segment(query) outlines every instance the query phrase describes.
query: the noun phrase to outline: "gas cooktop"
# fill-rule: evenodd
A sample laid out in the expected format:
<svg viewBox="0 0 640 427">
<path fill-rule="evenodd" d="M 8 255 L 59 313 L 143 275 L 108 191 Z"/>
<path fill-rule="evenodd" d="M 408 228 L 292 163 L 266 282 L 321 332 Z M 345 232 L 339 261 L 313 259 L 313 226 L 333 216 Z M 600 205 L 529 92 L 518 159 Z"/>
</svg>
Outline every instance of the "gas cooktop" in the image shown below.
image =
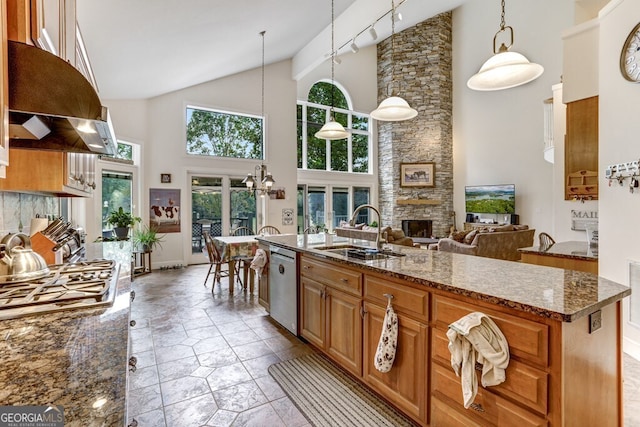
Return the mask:
<svg viewBox="0 0 640 427">
<path fill-rule="evenodd" d="M 46 276 L 33 280 L 0 284 L 0 319 L 7 319 L 34 314 L 38 314 L 62 310 L 108 306 L 112 304 L 115 296 L 119 269 L 117 263 L 111 260 L 94 260 L 65 264 L 49 265 L 50 272 Z"/>
</svg>

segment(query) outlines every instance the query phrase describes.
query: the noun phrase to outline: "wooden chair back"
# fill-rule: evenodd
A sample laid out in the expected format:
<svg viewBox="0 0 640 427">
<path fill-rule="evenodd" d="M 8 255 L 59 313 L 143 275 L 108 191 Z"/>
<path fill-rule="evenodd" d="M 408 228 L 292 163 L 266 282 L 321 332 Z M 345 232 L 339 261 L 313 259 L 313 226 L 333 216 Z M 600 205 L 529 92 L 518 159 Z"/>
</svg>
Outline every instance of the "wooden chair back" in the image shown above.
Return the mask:
<svg viewBox="0 0 640 427">
<path fill-rule="evenodd" d="M 242 226 L 237 228 L 232 232 L 233 237 L 234 236 L 248 236 L 255 235 L 255 233 L 251 228 L 244 226 Z"/>
<path fill-rule="evenodd" d="M 258 231 L 258 235 L 270 235 L 281 234 L 281 233 L 277 227 L 273 226 L 268 225 L 261 227 Z"/>
</svg>

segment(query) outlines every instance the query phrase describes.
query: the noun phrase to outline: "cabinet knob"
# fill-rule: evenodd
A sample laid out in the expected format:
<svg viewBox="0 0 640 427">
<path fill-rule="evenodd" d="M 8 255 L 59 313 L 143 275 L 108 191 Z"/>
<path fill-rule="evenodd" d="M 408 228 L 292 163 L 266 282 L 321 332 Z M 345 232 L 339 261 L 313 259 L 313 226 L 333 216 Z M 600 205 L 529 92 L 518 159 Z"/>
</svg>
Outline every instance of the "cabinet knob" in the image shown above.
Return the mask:
<svg viewBox="0 0 640 427">
<path fill-rule="evenodd" d="M 136 419 L 134 419 L 136 418 L 132 419 L 131 423 L 128 424 L 127 427 L 138 427 L 138 423 Z"/>
<path fill-rule="evenodd" d="M 135 320 L 131 320 L 130 322 L 130 326 L 133 327 L 136 325 L 136 321 Z"/>
<path fill-rule="evenodd" d="M 485 411 L 482 405 L 478 403 L 472 403 L 469 407 L 473 409 L 478 412 L 482 412 L 481 413 L 485 412 Z"/>
<path fill-rule="evenodd" d="M 135 372 L 137 368 L 136 369 L 137 359 L 135 356 L 131 356 L 128 363 L 129 367 L 129 369 L 131 372 Z"/>
<path fill-rule="evenodd" d="M 131 302 L 133 302 L 135 298 L 135 291 L 132 290 L 130 293 L 130 298 Z"/>
<path fill-rule="evenodd" d="M 344 283 L 348 283 L 350 281 L 346 278 L 340 278 L 340 281 Z"/>
<path fill-rule="evenodd" d="M 361 318 L 365 319 L 364 318 L 365 316 L 368 312 L 365 310 L 363 306 L 361 306 L 360 309 L 360 314 Z"/>
</svg>

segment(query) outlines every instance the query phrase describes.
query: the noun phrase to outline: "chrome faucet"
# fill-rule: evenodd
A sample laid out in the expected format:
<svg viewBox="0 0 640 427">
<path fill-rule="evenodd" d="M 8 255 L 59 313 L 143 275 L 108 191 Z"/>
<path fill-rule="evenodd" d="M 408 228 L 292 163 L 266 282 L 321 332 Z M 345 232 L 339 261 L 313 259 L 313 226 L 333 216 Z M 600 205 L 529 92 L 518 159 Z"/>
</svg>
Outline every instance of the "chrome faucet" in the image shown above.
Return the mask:
<svg viewBox="0 0 640 427">
<path fill-rule="evenodd" d="M 380 250 L 382 249 L 383 241 L 381 237 L 382 233 L 381 232 L 382 228 L 380 212 L 373 206 L 368 204 L 364 204 L 357 207 L 354 211 L 350 220 L 349 221 L 349 225 L 353 227 L 355 225 L 358 213 L 363 209 L 368 208 L 375 212 L 377 215 L 378 231 L 376 237 L 376 248 Z"/>
</svg>

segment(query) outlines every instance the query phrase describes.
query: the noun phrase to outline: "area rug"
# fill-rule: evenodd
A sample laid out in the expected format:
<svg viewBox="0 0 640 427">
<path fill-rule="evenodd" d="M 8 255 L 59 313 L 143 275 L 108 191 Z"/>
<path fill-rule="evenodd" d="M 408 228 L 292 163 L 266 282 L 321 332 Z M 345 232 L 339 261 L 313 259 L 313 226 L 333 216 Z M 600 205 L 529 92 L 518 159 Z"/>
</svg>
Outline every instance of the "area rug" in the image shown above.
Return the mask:
<svg viewBox="0 0 640 427">
<path fill-rule="evenodd" d="M 412 422 L 364 387 L 359 384 L 323 357 L 315 353 L 271 365 L 268 370 L 271 375 L 312 425 L 317 427 L 336 426 L 354 427 L 387 426 L 391 427 L 402 426 L 415 426 Z"/>
</svg>

